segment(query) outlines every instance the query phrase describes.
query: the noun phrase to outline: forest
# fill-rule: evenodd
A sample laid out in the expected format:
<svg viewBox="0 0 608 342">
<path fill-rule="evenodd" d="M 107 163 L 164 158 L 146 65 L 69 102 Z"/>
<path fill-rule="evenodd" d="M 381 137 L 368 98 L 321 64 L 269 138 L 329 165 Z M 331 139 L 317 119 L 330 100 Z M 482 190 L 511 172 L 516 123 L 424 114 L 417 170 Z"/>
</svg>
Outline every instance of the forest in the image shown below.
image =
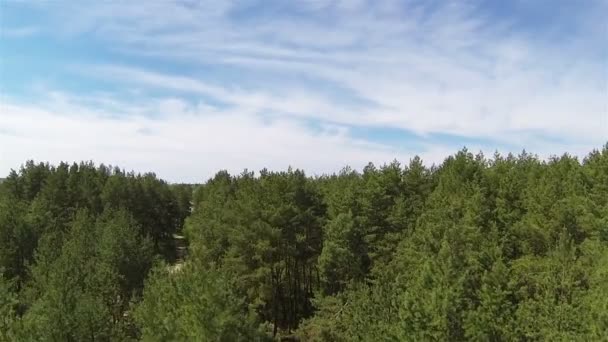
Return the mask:
<svg viewBox="0 0 608 342">
<path fill-rule="evenodd" d="M 170 184 L 151 173 L 141 174 L 91 162 L 51 164 L 29 161 L 7 174 L 0 184 L 0 341 L 514 341 L 594 341 L 608 337 L 608 144 L 580 159 L 567 154 L 544 159 L 529 153 L 486 156 L 463 149 L 431 167 L 415 156 L 404 165 L 396 161 L 357 170 L 347 167 L 332 175 L 308 176 L 301 170 L 244 172 L 234 175 L 222 170 L 202 184 Z M 184 236 L 188 249 L 187 257 L 178 256 L 177 237 Z"/>
</svg>

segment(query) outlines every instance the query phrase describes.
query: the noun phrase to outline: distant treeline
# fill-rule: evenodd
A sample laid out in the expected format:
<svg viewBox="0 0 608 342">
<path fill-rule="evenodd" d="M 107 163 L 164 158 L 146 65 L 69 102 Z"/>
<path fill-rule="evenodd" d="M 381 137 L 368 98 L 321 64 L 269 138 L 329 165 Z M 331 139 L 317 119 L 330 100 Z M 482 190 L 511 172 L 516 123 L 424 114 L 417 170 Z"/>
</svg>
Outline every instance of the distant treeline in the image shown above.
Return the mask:
<svg viewBox="0 0 608 342">
<path fill-rule="evenodd" d="M 395 162 L 377 167 L 371 164 L 360 172 L 347 168 L 334 175 L 310 178 L 301 170 L 247 172 L 234 176 L 222 170 L 202 186 L 168 184 L 152 174 L 140 175 L 89 163 L 53 166 L 29 162 L 9 175 L 0 186 L 0 339 L 14 340 L 89 341 L 98 340 L 193 341 L 247 341 L 281 339 L 323 341 L 600 340 L 608 335 L 608 144 L 581 160 L 567 154 L 544 161 L 531 154 L 486 157 L 463 149 L 437 166 L 425 167 L 417 156 L 406 165 Z M 189 241 L 189 254 L 180 270 L 168 267 L 176 259 L 172 235 L 180 231 Z"/>
</svg>

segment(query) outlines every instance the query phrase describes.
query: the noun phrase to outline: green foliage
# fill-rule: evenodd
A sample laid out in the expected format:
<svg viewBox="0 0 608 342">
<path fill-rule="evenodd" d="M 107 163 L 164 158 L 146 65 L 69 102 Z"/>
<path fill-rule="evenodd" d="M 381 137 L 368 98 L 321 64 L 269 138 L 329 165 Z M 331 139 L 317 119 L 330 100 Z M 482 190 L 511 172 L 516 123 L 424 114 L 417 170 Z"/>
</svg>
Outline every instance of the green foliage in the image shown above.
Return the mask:
<svg viewBox="0 0 608 342">
<path fill-rule="evenodd" d="M 28 338 L 60 340 L 106 340 L 124 337 L 128 332 L 129 323 L 124 316 L 129 307 L 131 297 L 143 288 L 143 281 L 153 261 L 152 246 L 150 241 L 138 235 L 139 229 L 127 212 L 106 212 L 95 221 L 86 211 L 79 211 L 65 237 L 59 253 L 46 254 L 47 249 L 41 247 L 36 264 L 32 269 L 33 280 L 28 291 L 31 306 L 22 319 Z M 49 244 L 54 244 L 54 240 L 47 240 Z"/>
<path fill-rule="evenodd" d="M 351 213 L 339 215 L 327 223 L 325 230 L 323 248 L 318 260 L 318 266 L 321 277 L 323 289 L 326 294 L 334 294 L 343 290 L 348 283 L 353 280 L 360 280 L 363 276 L 361 254 L 358 249 L 362 242 L 362 234 L 356 230 L 356 226 Z"/>
<path fill-rule="evenodd" d="M 16 339 L 15 333 L 17 328 L 18 320 L 16 310 L 19 302 L 12 282 L 5 280 L 5 277 L 0 277 L 0 341 L 8 341 Z M 0 267 L 0 274 L 4 276 L 4 270 Z"/>
<path fill-rule="evenodd" d="M 93 290 L 94 285 L 92 278 L 96 271 L 95 254 L 95 225 L 90 216 L 85 212 L 78 212 L 67 234 L 66 239 L 57 258 L 51 261 L 45 260 L 46 256 L 38 255 L 38 262 L 32 271 L 35 289 L 31 293 L 36 298 L 32 301 L 31 306 L 22 319 L 29 338 L 38 340 L 43 339 L 73 341 L 79 340 L 96 339 L 106 340 L 110 338 L 112 329 L 109 310 L 103 304 L 102 295 Z"/>
<path fill-rule="evenodd" d="M 166 258 L 171 256 L 162 248 L 171 244 L 171 234 L 183 224 L 186 213 L 176 210 L 179 196 L 167 184 L 156 179 L 154 175 L 134 175 L 102 166 L 96 167 L 91 163 L 50 165 L 27 162 L 18 172 L 13 171 L 0 186 L 0 263 L 3 282 L 10 281 L 11 294 L 6 296 L 12 303 L 2 305 L 6 326 L 11 335 L 2 336 L 12 340 L 121 340 L 137 336 L 137 329 L 128 314 L 132 301 L 140 298 L 146 274 L 162 252 Z M 115 182 L 120 183 L 121 191 L 113 197 L 106 194 Z M 181 202 L 189 201 L 188 195 L 181 194 Z M 8 287 L 2 286 L 3 294 Z"/>
<path fill-rule="evenodd" d="M 543 162 L 528 154 L 504 158 L 498 155 L 492 160 L 463 151 L 448 159 L 430 174 L 425 182 L 429 188 L 414 215 L 415 228 L 406 224 L 394 253 L 382 253 L 389 261 L 385 267 L 375 266 L 365 280 L 369 285 L 349 287 L 333 296 L 316 301 L 319 313 L 301 324 L 299 335 L 316 341 L 388 340 L 601 340 L 606 334 L 606 241 L 606 175 L 605 150 L 592 153 L 582 164 L 568 155 Z M 413 205 L 403 204 L 407 196 L 385 210 L 380 209 L 371 217 L 378 222 L 389 211 L 389 220 L 379 225 L 390 230 L 390 216 L 399 217 L 392 222 L 406 222 L 408 215 L 398 215 Z M 368 167 L 368 179 L 376 171 Z M 334 271 L 344 269 L 342 263 Z M 383 244 L 382 238 L 373 244 Z"/>
<path fill-rule="evenodd" d="M 318 286 L 316 263 L 322 247 L 322 227 L 325 211 L 319 192 L 300 170 L 274 173 L 263 170 L 259 178 L 254 178 L 252 173 L 246 172 L 234 179 L 224 172 L 218 173 L 216 177 L 198 190 L 196 204 L 193 215 L 187 220 L 186 233 L 190 240 L 192 255 L 204 264 L 217 264 L 237 279 L 239 293 L 245 296 L 262 318 L 272 323 L 276 334 L 279 327 L 289 330 L 296 327 L 300 319 L 311 314 L 313 309 L 310 300 Z"/>
<path fill-rule="evenodd" d="M 226 341 L 275 339 L 313 341 L 420 341 L 603 340 L 608 333 L 608 144 L 581 160 L 565 154 L 545 161 L 527 153 L 489 158 L 463 150 L 429 169 L 416 156 L 405 166 L 395 162 L 377 167 L 371 164 L 358 172 L 347 167 L 337 174 L 311 178 L 299 170 L 244 172 L 234 177 L 223 170 L 203 185 L 169 185 L 152 174 L 140 175 L 90 163 L 52 165 L 28 162 L 18 171 L 12 171 L 0 185 L 0 340 L 91 340 Z M 188 256 L 177 265 L 173 235 L 182 231 L 188 244 Z"/>
<path fill-rule="evenodd" d="M 22 202 L 12 197 L 6 196 L 0 196 L 0 269 L 3 269 L 3 277 L 7 279 L 15 279 L 19 287 L 26 278 L 26 266 L 31 260 L 36 245 L 35 234 L 31 226 L 26 220 L 26 212 L 27 206 Z"/>
<path fill-rule="evenodd" d="M 142 339 L 148 341 L 250 341 L 263 340 L 263 335 L 259 330 L 255 317 L 249 314 L 245 302 L 237 296 L 233 288 L 232 280 L 219 271 L 212 268 L 201 268 L 189 263 L 175 271 L 168 271 L 164 265 L 156 269 L 147 280 L 143 300 L 138 306 L 134 314 L 141 329 Z"/>
</svg>

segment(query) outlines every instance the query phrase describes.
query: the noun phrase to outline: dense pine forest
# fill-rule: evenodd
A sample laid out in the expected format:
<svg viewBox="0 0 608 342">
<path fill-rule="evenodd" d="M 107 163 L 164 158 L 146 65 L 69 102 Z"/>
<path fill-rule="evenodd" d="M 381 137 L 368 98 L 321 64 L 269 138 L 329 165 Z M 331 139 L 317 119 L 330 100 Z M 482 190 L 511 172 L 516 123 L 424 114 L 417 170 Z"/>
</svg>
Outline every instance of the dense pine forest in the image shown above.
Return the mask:
<svg viewBox="0 0 608 342">
<path fill-rule="evenodd" d="M 5 177 L 0 192 L 0 341 L 253 341 L 274 340 L 313 341 L 423 341 L 600 340 L 608 335 L 608 144 L 581 160 L 568 155 L 542 160 L 532 154 L 483 156 L 463 149 L 440 164 L 428 168 L 417 156 L 404 166 L 396 161 L 382 166 L 367 165 L 361 172 L 346 167 L 337 174 L 309 177 L 301 170 L 246 172 L 234 176 L 222 170 L 202 185 L 169 184 L 152 174 L 130 173 L 118 168 L 90 163 L 49 165 L 30 161 Z M 176 235 L 186 237 L 188 256 L 177 256 Z"/>
</svg>

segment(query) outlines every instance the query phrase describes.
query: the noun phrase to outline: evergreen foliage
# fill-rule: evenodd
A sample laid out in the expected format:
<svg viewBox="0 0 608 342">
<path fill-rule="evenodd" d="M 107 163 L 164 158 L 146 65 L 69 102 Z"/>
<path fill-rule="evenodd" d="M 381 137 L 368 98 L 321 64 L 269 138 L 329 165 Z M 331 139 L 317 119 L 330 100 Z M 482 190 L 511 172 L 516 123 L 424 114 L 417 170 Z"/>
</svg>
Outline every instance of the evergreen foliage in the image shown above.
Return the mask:
<svg viewBox="0 0 608 342">
<path fill-rule="evenodd" d="M 202 185 L 168 184 L 152 174 L 141 175 L 89 162 L 53 166 L 29 161 L 0 182 L 0 340 L 96 341 L 133 340 L 158 341 L 250 341 L 276 339 L 315 341 L 405 341 L 601 340 L 608 335 L 608 144 L 581 160 L 567 154 L 544 161 L 528 153 L 487 158 L 464 149 L 429 169 L 416 157 L 405 166 L 395 161 L 379 167 L 370 164 L 360 172 L 347 168 L 336 174 L 309 178 L 301 170 L 245 172 L 234 176 L 223 170 Z M 184 234 L 189 244 L 188 256 L 176 265 L 174 234 Z"/>
</svg>

